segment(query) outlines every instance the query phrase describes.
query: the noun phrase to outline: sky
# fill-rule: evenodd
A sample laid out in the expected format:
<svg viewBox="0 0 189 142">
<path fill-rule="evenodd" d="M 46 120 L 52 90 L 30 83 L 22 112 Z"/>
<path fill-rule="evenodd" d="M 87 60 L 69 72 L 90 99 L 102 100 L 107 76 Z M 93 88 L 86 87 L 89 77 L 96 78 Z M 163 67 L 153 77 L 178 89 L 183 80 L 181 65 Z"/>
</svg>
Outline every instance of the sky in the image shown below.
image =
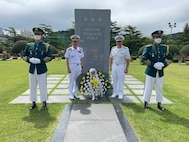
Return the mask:
<svg viewBox="0 0 189 142">
<path fill-rule="evenodd" d="M 123 28 L 129 25 L 136 28 L 139 31 L 145 36 L 150 36 L 153 31 L 158 30 L 163 30 L 165 34 L 170 34 L 172 28 L 172 33 L 182 32 L 185 26 L 189 21 L 189 0 L 179 0 L 177 1 L 169 0 L 114 0 L 0 0 L 0 28 L 6 29 L 9 27 L 13 27 L 17 31 L 25 29 L 29 30 L 42 24 L 50 25 L 53 31 L 57 31 L 66 30 L 73 28 L 73 23 L 75 18 L 74 11 L 76 9 L 94 9 L 111 10 L 111 22 L 117 22 L 117 26 L 119 26 Z M 173 24 L 176 23 L 176 27 L 170 28 L 168 24 L 169 23 Z"/>
</svg>

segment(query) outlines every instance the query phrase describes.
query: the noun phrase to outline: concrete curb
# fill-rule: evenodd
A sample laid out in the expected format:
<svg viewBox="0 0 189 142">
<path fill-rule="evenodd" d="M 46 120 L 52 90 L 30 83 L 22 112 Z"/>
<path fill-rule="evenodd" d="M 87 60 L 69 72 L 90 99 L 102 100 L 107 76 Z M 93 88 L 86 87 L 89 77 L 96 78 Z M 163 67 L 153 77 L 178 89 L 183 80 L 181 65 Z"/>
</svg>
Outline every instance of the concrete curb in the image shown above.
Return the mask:
<svg viewBox="0 0 189 142">
<path fill-rule="evenodd" d="M 127 142 L 139 142 L 138 138 L 132 128 L 129 122 L 123 112 L 119 104 L 113 104 L 114 108 L 119 120 L 125 135 L 127 139 Z"/>
<path fill-rule="evenodd" d="M 64 109 L 58 124 L 51 140 L 51 142 L 62 142 L 64 141 L 64 137 L 67 129 L 67 127 L 69 120 L 72 107 L 72 105 L 66 105 Z"/>
</svg>

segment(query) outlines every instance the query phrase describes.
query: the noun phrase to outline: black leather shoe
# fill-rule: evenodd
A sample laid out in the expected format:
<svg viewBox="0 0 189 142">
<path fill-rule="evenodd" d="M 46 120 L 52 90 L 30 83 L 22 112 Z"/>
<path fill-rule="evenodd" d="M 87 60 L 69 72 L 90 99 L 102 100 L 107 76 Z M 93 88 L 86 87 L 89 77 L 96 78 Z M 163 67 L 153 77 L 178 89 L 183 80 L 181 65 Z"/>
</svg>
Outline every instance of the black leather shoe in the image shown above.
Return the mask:
<svg viewBox="0 0 189 142">
<path fill-rule="evenodd" d="M 164 111 L 165 109 L 161 106 L 161 102 L 158 102 L 157 107 L 159 110 Z"/>
<path fill-rule="evenodd" d="M 34 109 L 36 107 L 36 103 L 34 102 L 33 102 L 29 109 L 30 110 Z"/>
<path fill-rule="evenodd" d="M 79 99 L 80 99 L 79 96 L 74 95 L 74 98 Z"/>
<path fill-rule="evenodd" d="M 148 102 L 144 102 L 144 109 L 149 109 Z"/>
<path fill-rule="evenodd" d="M 41 109 L 46 109 L 47 108 L 46 101 L 44 101 L 42 106 Z"/>
</svg>

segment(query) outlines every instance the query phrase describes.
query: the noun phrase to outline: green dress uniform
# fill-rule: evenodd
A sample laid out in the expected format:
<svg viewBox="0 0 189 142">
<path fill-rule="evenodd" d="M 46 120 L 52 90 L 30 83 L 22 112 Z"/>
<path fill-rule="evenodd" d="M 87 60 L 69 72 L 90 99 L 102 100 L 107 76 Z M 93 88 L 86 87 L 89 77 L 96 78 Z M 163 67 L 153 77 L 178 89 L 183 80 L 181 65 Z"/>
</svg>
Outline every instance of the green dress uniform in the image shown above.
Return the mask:
<svg viewBox="0 0 189 142">
<path fill-rule="evenodd" d="M 27 44 L 25 49 L 23 53 L 23 58 L 26 62 L 30 63 L 29 69 L 29 73 L 30 91 L 30 99 L 33 103 L 33 106 L 29 109 L 33 109 L 36 106 L 35 103 L 37 100 L 37 85 L 39 85 L 40 96 L 41 100 L 44 104 L 45 108 L 46 106 L 46 100 L 48 99 L 47 90 L 47 82 L 46 75 L 47 77 L 46 71 L 47 73 L 47 68 L 46 63 L 52 60 L 52 53 L 50 47 L 50 45 L 41 41 L 37 44 L 36 42 L 30 43 Z M 38 63 L 32 62 L 32 59 L 37 59 L 38 61 Z"/>
<path fill-rule="evenodd" d="M 38 44 L 37 45 L 34 41 L 34 43 L 29 43 L 27 44 L 23 54 L 24 60 L 29 63 L 30 63 L 29 72 L 29 73 L 34 74 L 34 70 L 36 69 L 37 70 L 37 74 L 41 74 L 47 72 L 47 69 L 46 62 L 48 62 L 52 60 L 52 52 L 50 48 L 50 45 L 45 43 L 41 42 Z M 40 59 L 41 63 L 39 64 L 33 64 L 29 62 L 29 59 L 34 57 L 35 58 L 36 58 Z"/>
<path fill-rule="evenodd" d="M 151 44 L 153 45 L 149 45 L 145 47 L 143 52 L 142 55 L 141 61 L 145 64 L 147 65 L 147 67 L 145 73 L 150 76 L 155 77 L 156 77 L 156 73 L 158 72 L 160 78 L 161 77 L 164 75 L 164 68 L 167 67 L 171 60 L 173 59 L 172 55 L 169 51 L 169 47 L 166 45 L 161 44 L 161 45 L 157 47 L 155 44 Z M 163 70 L 156 70 L 158 69 L 154 68 L 154 64 L 158 62 L 162 62 L 164 65 L 165 66 L 161 69 Z"/>
<path fill-rule="evenodd" d="M 142 54 L 141 61 L 142 63 L 147 65 L 145 72 L 146 73 L 146 77 L 144 90 L 143 99 L 145 103 L 145 105 L 144 107 L 148 109 L 148 107 L 147 103 L 150 102 L 150 98 L 152 91 L 153 87 L 155 87 L 156 93 L 156 100 L 158 103 L 158 107 L 160 110 L 164 110 L 163 106 L 162 108 L 161 105 L 162 100 L 163 102 L 162 88 L 163 84 L 164 68 L 165 68 L 170 64 L 172 59 L 173 59 L 172 55 L 169 51 L 169 47 L 166 45 L 161 44 L 157 45 L 156 44 L 152 44 L 145 47 L 143 52 Z M 159 68 L 159 69 L 155 67 L 156 63 L 163 65 Z"/>
</svg>

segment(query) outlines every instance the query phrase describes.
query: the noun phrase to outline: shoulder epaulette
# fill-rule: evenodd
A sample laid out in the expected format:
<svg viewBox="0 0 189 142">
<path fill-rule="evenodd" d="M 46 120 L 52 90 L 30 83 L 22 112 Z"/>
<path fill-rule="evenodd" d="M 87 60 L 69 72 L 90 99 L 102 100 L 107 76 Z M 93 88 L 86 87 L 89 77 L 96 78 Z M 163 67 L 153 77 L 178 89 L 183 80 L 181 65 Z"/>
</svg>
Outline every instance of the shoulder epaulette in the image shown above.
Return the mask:
<svg viewBox="0 0 189 142">
<path fill-rule="evenodd" d="M 67 47 L 67 50 L 71 50 L 72 48 L 73 47 L 69 47 L 68 49 Z"/>
<path fill-rule="evenodd" d="M 144 47 L 147 48 L 148 48 L 152 46 L 152 44 L 149 44 Z"/>
<path fill-rule="evenodd" d="M 116 46 L 114 46 L 111 48 L 116 48 Z"/>
<path fill-rule="evenodd" d="M 169 53 L 169 46 L 164 44 L 161 44 L 166 47 L 166 57 Z"/>
<path fill-rule="evenodd" d="M 44 43 L 46 47 L 46 52 L 48 52 L 48 47 L 49 49 L 50 44 L 46 43 Z"/>
<path fill-rule="evenodd" d="M 127 49 L 129 47 L 123 46 L 123 48 Z"/>
<path fill-rule="evenodd" d="M 83 50 L 83 48 L 79 47 L 78 48 L 79 50 Z"/>
</svg>

